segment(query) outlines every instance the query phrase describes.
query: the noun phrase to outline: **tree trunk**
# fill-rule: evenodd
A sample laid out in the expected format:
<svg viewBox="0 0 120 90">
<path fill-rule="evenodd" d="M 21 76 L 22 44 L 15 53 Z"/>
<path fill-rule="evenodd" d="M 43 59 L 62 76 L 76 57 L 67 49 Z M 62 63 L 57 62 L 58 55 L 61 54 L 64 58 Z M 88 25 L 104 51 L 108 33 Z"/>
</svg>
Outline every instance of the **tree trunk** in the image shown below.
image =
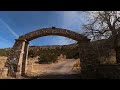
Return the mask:
<svg viewBox="0 0 120 90">
<path fill-rule="evenodd" d="M 116 63 L 120 63 L 120 51 L 119 38 L 119 33 L 117 33 L 117 30 L 114 30 L 114 32 L 112 32 L 112 34 L 114 38 L 114 49 L 116 52 Z"/>
<path fill-rule="evenodd" d="M 119 63 L 120 63 L 120 47 L 116 47 L 115 49 L 116 53 L 116 62 Z"/>
</svg>

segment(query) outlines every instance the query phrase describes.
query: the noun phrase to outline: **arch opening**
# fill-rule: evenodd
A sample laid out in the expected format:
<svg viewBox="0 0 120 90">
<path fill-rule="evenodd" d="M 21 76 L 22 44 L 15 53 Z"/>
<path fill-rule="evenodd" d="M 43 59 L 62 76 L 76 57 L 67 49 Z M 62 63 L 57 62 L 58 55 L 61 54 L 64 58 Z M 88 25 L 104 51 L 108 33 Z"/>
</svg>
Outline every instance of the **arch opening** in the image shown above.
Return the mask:
<svg viewBox="0 0 120 90">
<path fill-rule="evenodd" d="M 77 47 L 78 45 L 75 44 L 74 46 L 72 45 L 61 45 L 57 46 L 59 45 L 49 46 L 35 46 L 31 47 L 30 45 L 29 50 L 27 61 L 28 63 L 27 65 L 26 76 L 29 76 L 29 78 L 50 78 L 48 77 L 55 79 L 53 78 L 58 78 L 56 77 L 50 77 L 50 76 L 55 74 L 59 76 L 63 75 L 62 78 L 65 78 L 68 74 L 68 76 L 71 75 L 78 74 L 79 72 L 79 68 L 80 70 L 79 66 L 72 68 L 72 67 L 76 62 L 77 64 L 75 65 L 80 65 L 77 63 L 79 59 L 79 51 Z M 41 75 L 44 74 L 43 76 Z M 38 77 L 39 76 L 41 77 Z"/>
<path fill-rule="evenodd" d="M 45 28 L 37 30 L 34 31 L 21 36 L 17 39 L 16 40 L 16 41 L 11 51 L 9 56 L 8 57 L 8 61 L 6 62 L 10 63 L 8 65 L 8 75 L 11 76 L 18 76 L 18 77 L 25 74 L 27 62 L 28 52 L 29 45 L 29 41 L 33 40 L 40 37 L 51 35 L 55 35 L 67 37 L 71 39 L 75 40 L 79 42 L 87 42 L 91 40 L 87 39 L 88 38 L 82 35 L 66 29 L 59 28 L 55 28 L 51 27 L 53 28 Z M 16 67 L 16 70 L 13 70 L 9 67 Z M 13 60 L 15 60 L 17 63 L 14 64 Z"/>
<path fill-rule="evenodd" d="M 37 38 L 33 40 L 29 41 L 29 46 L 48 46 L 53 45 L 51 46 L 58 45 L 67 45 L 77 43 L 77 41 L 63 36 L 53 35 L 47 35 L 49 36 L 45 36 L 38 38 Z"/>
</svg>

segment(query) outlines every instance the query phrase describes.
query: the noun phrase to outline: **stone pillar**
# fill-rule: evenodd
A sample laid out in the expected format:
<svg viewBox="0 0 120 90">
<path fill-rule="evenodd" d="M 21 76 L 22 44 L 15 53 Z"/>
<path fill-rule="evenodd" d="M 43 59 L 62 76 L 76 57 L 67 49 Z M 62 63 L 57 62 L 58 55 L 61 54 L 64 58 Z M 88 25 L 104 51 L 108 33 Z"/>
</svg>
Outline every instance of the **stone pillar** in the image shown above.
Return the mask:
<svg viewBox="0 0 120 90">
<path fill-rule="evenodd" d="M 22 63 L 24 52 L 26 40 L 24 40 L 16 39 L 16 41 L 12 49 L 11 50 L 6 63 L 7 63 L 8 71 L 8 76 L 14 77 L 21 76 Z"/>
<path fill-rule="evenodd" d="M 94 47 L 89 43 L 91 42 L 83 41 L 79 43 L 80 48 L 79 46 L 80 54 L 80 59 L 81 73 L 83 79 L 91 79 L 96 78 L 96 74 L 95 69 L 96 71 L 96 66 L 98 59 L 97 61 L 98 58 L 96 54 L 97 53 L 95 49 L 95 47 Z"/>
<path fill-rule="evenodd" d="M 20 54 L 18 66 L 19 68 L 18 74 L 21 75 L 22 71 L 22 66 L 23 58 L 25 51 L 24 53 L 25 45 L 25 41 L 22 42 L 23 45 L 21 49 L 21 53 Z"/>
<path fill-rule="evenodd" d="M 23 55 L 22 68 L 21 75 L 24 76 L 26 72 L 27 68 L 27 63 L 28 53 L 29 45 L 28 47 L 29 42 L 25 42 L 24 55 Z"/>
</svg>

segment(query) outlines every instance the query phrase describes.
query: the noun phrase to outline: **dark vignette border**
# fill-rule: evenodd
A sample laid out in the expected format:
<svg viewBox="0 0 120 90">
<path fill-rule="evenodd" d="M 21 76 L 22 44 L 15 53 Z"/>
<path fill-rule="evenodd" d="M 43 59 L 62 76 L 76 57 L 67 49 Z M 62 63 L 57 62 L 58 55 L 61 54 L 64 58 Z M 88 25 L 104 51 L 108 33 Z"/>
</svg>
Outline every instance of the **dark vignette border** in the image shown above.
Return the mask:
<svg viewBox="0 0 120 90">
<path fill-rule="evenodd" d="M 5 11 L 89 11 L 93 10 L 91 11 L 106 10 L 119 10 L 119 3 L 118 1 L 114 1 L 114 2 L 110 0 L 106 1 L 108 0 L 23 0 L 25 1 L 21 0 L 23 1 L 19 0 L 9 0 L 7 1 L 3 0 L 1 1 L 0 2 L 0 10 Z"/>
</svg>

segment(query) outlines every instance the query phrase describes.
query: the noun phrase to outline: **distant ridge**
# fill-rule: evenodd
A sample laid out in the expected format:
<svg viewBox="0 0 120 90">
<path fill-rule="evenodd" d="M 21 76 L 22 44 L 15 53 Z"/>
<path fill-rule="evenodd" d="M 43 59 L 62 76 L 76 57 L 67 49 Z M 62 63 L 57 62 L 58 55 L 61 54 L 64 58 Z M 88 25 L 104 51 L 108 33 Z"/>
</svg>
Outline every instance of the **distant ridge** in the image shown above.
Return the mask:
<svg viewBox="0 0 120 90">
<path fill-rule="evenodd" d="M 77 47 L 79 45 L 76 43 L 72 43 L 74 44 L 64 45 L 50 45 L 38 46 L 33 45 L 35 46 L 30 46 L 28 47 L 32 48 L 36 47 L 37 49 L 37 47 L 45 49 L 43 48 L 55 48 L 68 47 Z M 2 49 L 6 50 L 10 50 L 12 48 L 0 48 L 0 50 L 4 50 Z"/>
<path fill-rule="evenodd" d="M 45 49 L 49 48 L 49 49 L 62 48 L 74 48 L 78 46 L 78 44 L 76 43 L 72 43 L 74 44 L 64 45 L 51 45 L 39 46 L 30 46 L 30 48 L 36 48 Z"/>
</svg>

